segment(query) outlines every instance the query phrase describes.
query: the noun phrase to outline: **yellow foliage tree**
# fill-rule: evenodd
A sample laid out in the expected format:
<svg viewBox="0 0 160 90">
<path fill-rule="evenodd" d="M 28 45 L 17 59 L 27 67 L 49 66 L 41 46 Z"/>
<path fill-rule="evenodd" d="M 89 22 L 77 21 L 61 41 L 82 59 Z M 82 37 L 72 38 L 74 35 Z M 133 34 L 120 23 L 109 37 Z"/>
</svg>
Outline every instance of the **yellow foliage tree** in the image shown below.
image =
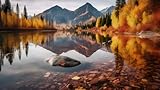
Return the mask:
<svg viewBox="0 0 160 90">
<path fill-rule="evenodd" d="M 143 27 L 142 26 L 146 24 L 153 24 L 151 23 L 153 20 L 153 15 L 154 11 L 153 13 L 154 10 L 152 10 L 151 5 L 153 4 L 151 0 L 128 0 L 126 4 L 125 3 L 124 7 L 119 9 L 119 11 L 118 9 L 119 13 L 118 17 L 116 14 L 116 10 L 115 9 L 112 13 L 111 20 L 112 18 L 112 26 L 116 29 L 123 27 L 129 26 L 128 27 L 130 28 L 124 28 L 129 32 L 135 32 L 143 30 Z M 156 25 L 155 26 L 156 28 Z"/>
<path fill-rule="evenodd" d="M 23 16 L 25 15 L 20 15 L 22 16 L 20 19 L 18 15 L 17 17 L 17 14 L 13 12 L 6 12 L 6 13 L 2 11 L 0 12 L 1 16 L 2 25 L 4 25 L 1 27 L 8 28 L 24 28 L 28 29 L 29 28 L 39 29 L 52 28 L 50 27 L 49 27 L 48 23 L 44 20 L 42 20 L 42 19 L 38 17 L 34 17 L 30 19 L 27 19 Z"/>
<path fill-rule="evenodd" d="M 98 29 L 101 25 L 101 17 L 98 17 L 96 22 L 96 26 Z"/>
</svg>

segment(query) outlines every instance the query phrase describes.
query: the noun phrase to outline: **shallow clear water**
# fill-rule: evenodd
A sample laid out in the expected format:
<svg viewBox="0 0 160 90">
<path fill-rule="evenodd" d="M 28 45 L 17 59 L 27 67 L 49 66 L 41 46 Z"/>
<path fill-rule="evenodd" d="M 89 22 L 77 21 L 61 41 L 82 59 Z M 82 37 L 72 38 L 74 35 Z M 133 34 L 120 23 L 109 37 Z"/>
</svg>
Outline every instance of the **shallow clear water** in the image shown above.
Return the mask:
<svg viewBox="0 0 160 90">
<path fill-rule="evenodd" d="M 74 33 L 60 31 L 58 32 L 48 32 L 45 31 L 41 32 L 27 32 L 29 33 L 24 32 L 10 33 L 8 32 L 0 33 L 0 63 L 1 67 L 0 78 L 0 87 L 7 87 L 11 85 L 15 85 L 16 82 L 30 79 L 34 79 L 35 77 L 42 76 L 47 72 L 60 72 L 65 73 L 76 72 L 90 68 L 93 68 L 92 63 L 103 63 L 107 61 L 111 61 L 114 60 L 114 55 L 101 49 L 103 47 L 99 44 L 98 44 L 95 38 L 95 35 L 91 34 L 81 34 L 81 35 Z M 49 65 L 46 61 L 47 58 L 51 57 L 56 54 L 65 56 L 70 57 L 77 60 L 81 62 L 81 64 L 77 66 L 68 68 L 53 66 Z"/>
</svg>

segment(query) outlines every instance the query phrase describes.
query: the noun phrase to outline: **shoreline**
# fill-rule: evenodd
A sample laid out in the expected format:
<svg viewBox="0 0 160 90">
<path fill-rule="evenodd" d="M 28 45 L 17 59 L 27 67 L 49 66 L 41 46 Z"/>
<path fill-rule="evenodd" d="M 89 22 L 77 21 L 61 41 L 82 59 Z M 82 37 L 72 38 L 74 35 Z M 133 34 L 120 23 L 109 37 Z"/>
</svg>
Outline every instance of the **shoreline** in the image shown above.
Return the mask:
<svg viewBox="0 0 160 90">
<path fill-rule="evenodd" d="M 38 29 L 34 28 L 0 28 L 0 32 L 28 32 L 41 31 L 57 31 L 57 29 L 49 28 L 43 28 L 45 29 L 41 28 Z"/>
</svg>

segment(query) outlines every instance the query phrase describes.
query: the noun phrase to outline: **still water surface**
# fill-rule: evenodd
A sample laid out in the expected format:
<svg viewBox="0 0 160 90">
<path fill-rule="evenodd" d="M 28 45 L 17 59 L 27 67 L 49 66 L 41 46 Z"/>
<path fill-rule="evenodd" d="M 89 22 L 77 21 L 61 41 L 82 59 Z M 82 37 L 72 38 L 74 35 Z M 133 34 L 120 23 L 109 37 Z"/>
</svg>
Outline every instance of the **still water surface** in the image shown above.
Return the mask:
<svg viewBox="0 0 160 90">
<path fill-rule="evenodd" d="M 98 43 L 97 43 L 95 35 L 88 33 L 81 34 L 66 32 L 61 31 L 57 32 L 50 32 L 44 31 L 42 32 L 24 32 L 14 33 L 8 32 L 0 33 L 0 68 L 1 72 L 0 73 L 0 87 L 8 87 L 11 85 L 15 85 L 16 82 L 20 81 L 24 81 L 28 79 L 32 79 L 35 77 L 42 76 L 47 72 L 61 72 L 68 73 L 83 70 L 90 68 L 93 68 L 92 63 L 97 63 L 95 62 L 102 63 L 108 61 L 114 60 L 114 55 L 106 51 L 102 45 Z M 81 62 L 81 64 L 75 67 L 66 68 L 62 67 L 54 66 L 54 67 L 50 65 L 46 62 L 46 59 L 53 56 L 54 55 L 61 55 L 73 58 Z"/>
<path fill-rule="evenodd" d="M 142 78 L 148 81 L 150 85 L 160 85 L 160 37 L 154 36 L 144 37 L 130 34 L 124 35 L 116 35 L 112 37 L 111 49 L 115 54 L 115 55 L 106 51 L 109 48 L 101 44 L 107 41 L 107 36 L 103 35 L 87 33 L 80 33 L 82 34 L 60 31 L 56 32 L 44 31 L 39 32 L 28 32 L 10 33 L 8 32 L 0 33 L 0 71 L 1 69 L 0 76 L 0 88 L 3 88 L 15 85 L 19 81 L 23 81 L 33 79 L 33 80 L 37 77 L 42 77 L 47 72 L 51 72 L 68 73 L 77 72 L 88 69 L 93 68 L 95 63 L 97 64 L 101 63 L 114 62 L 115 64 L 115 69 L 117 74 L 121 74 L 126 66 L 130 69 L 129 74 L 133 74 L 137 78 Z M 54 55 L 66 56 L 72 58 L 81 62 L 81 64 L 77 66 L 73 67 L 67 68 L 56 66 L 52 66 L 46 62 L 46 59 L 51 57 Z M 133 69 L 136 73 L 131 73 Z"/>
</svg>

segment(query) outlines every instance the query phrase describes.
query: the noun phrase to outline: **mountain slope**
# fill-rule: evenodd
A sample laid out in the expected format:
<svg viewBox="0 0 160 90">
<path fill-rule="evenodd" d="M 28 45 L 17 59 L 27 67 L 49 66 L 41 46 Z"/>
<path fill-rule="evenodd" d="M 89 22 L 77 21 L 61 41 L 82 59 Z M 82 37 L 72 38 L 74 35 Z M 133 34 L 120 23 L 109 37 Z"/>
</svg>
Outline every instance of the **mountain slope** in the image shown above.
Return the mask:
<svg viewBox="0 0 160 90">
<path fill-rule="evenodd" d="M 62 8 L 58 6 L 55 6 L 51 8 L 38 15 L 38 16 L 42 16 L 44 18 L 48 21 L 53 22 L 54 20 L 57 24 L 64 23 L 69 23 L 69 21 L 73 19 L 74 15 L 74 12 L 72 11 L 70 11 L 66 9 L 62 9 Z"/>
<path fill-rule="evenodd" d="M 86 3 L 86 4 L 82 6 L 74 11 L 76 15 L 77 16 L 78 16 L 82 14 L 87 12 L 96 17 L 98 17 L 102 15 L 102 13 L 100 12 L 89 3 Z"/>
<path fill-rule="evenodd" d="M 115 6 L 110 6 L 112 7 L 108 7 L 102 10 L 101 9 L 101 14 L 102 12 L 105 16 L 108 12 L 110 15 L 115 8 Z"/>
<path fill-rule="evenodd" d="M 89 3 L 86 3 L 86 4 L 80 7 L 74 11 L 76 17 L 74 18 L 73 23 L 76 24 L 82 23 L 85 24 L 96 20 L 97 17 L 102 16 L 104 15 L 100 12 Z"/>
<path fill-rule="evenodd" d="M 36 16 L 41 16 L 48 21 L 53 22 L 55 22 L 57 24 L 70 24 L 74 25 L 79 24 L 83 24 L 91 22 L 96 20 L 97 17 L 102 16 L 104 15 L 100 12 L 89 3 L 86 3 L 86 4 L 80 7 L 74 11 L 69 11 L 71 10 L 64 9 L 58 6 L 55 6 L 47 10 L 42 13 L 41 13 L 38 15 Z"/>
</svg>

